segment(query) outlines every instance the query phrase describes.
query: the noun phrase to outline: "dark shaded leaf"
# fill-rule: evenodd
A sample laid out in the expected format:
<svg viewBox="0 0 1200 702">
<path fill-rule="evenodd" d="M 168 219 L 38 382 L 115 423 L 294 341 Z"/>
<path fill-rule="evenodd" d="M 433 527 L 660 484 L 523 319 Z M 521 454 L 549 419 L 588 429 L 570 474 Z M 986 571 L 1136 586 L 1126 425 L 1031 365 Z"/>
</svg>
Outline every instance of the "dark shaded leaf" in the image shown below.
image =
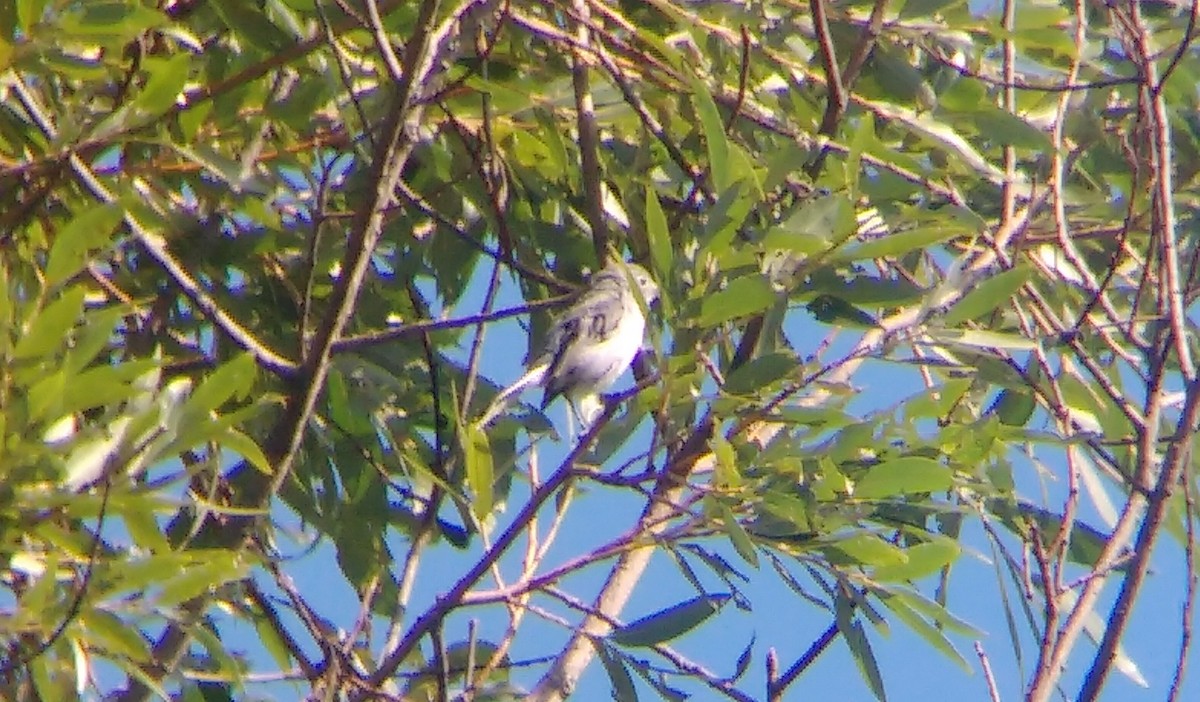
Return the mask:
<svg viewBox="0 0 1200 702">
<path fill-rule="evenodd" d="M 637 702 L 638 698 L 635 686 L 631 675 L 621 659 L 621 654 L 610 647 L 601 643 L 595 649 L 608 676 L 612 687 L 612 697 L 617 702 Z"/>
<path fill-rule="evenodd" d="M 720 610 L 722 604 L 731 598 L 728 593 L 699 596 L 634 621 L 613 631 L 608 638 L 618 645 L 630 647 L 642 647 L 651 646 L 671 640 L 683 635 L 700 624 Z"/>
</svg>

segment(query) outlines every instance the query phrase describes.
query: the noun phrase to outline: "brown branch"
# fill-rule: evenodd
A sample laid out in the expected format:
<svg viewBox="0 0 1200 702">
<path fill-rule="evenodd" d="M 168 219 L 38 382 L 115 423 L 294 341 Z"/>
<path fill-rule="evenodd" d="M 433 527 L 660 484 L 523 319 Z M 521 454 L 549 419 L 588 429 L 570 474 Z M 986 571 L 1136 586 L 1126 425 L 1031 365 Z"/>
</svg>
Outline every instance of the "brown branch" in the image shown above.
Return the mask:
<svg viewBox="0 0 1200 702">
<path fill-rule="evenodd" d="M 335 345 L 352 314 L 404 165 L 415 145 L 407 136 L 417 134 L 424 109 L 417 98 L 422 90 L 433 89 L 435 75 L 460 17 L 477 3 L 469 0 L 452 12 L 441 25 L 434 29 L 435 2 L 422 3 L 404 51 L 405 72 L 396 85 L 371 162 L 369 182 L 376 184 L 369 204 L 356 215 L 341 264 L 342 273 L 329 298 L 329 312 L 316 330 L 303 366 L 299 370 L 285 412 L 267 440 L 265 451 L 276 472 L 268 479 L 242 464 L 234 468 L 233 479 L 238 480 L 240 496 L 247 505 L 262 506 L 269 501 L 288 478 L 302 446 L 307 426 L 323 390 Z M 154 648 L 154 659 L 170 667 L 181 656 L 191 639 L 179 625 L 171 624 Z M 238 543 L 244 530 L 252 526 L 252 520 L 238 519 L 234 528 L 207 521 L 204 530 L 222 532 L 214 537 L 226 543 Z M 133 681 L 120 697 L 123 702 L 144 699 L 150 692 L 140 681 Z M 193 611 L 202 609 L 202 599 L 187 604 L 186 608 Z"/>
<path fill-rule="evenodd" d="M 974 641 L 974 647 L 977 655 L 980 661 L 991 702 L 1000 702 L 1000 696 L 989 660 L 980 641 Z"/>
<path fill-rule="evenodd" d="M 572 77 L 577 117 L 578 141 L 581 165 L 581 178 L 583 186 L 584 209 L 590 226 L 597 264 L 602 265 L 610 258 L 609 237 L 604 210 L 601 182 L 602 172 L 599 156 L 599 130 L 596 119 L 593 97 L 590 90 L 588 75 L 589 68 L 582 49 L 573 46 L 571 51 L 572 65 Z M 590 18 L 590 9 L 586 0 L 573 0 L 573 9 L 578 19 L 576 37 L 579 47 L 588 47 L 591 43 L 590 30 L 587 25 Z"/>
<path fill-rule="evenodd" d="M 368 680 L 368 686 L 375 688 L 390 678 L 424 637 L 428 634 L 453 610 L 460 606 L 465 595 L 505 552 L 525 529 L 547 500 L 556 494 L 573 475 L 571 468 L 589 449 L 599 431 L 612 418 L 618 403 L 610 403 L 596 423 L 580 441 L 550 478 L 535 490 L 510 524 L 495 542 L 437 602 L 418 617 L 398 644 L 384 654 L 379 665 Z M 630 396 L 640 391 L 640 387 L 630 392 Z"/>
<path fill-rule="evenodd" d="M 1174 490 L 1185 476 L 1192 457 L 1191 440 L 1180 440 L 1170 445 L 1159 468 L 1158 479 L 1149 500 L 1149 506 L 1133 546 L 1134 555 L 1127 569 L 1120 591 L 1107 619 L 1105 632 L 1076 700 L 1096 700 L 1116 658 L 1117 649 L 1148 571 L 1155 542 L 1162 533 L 1164 523 L 1167 518 Z M 1192 436 L 1200 427 L 1200 380 L 1192 380 L 1187 390 L 1187 399 L 1176 431 L 1182 436 Z M 1140 501 L 1140 496 L 1135 494 L 1130 501 Z"/>
<path fill-rule="evenodd" d="M 1015 91 L 1011 86 L 1014 81 L 1015 63 L 1015 44 L 1012 37 L 1015 18 L 1016 0 L 1003 0 L 1002 21 L 1005 37 L 1002 43 L 1002 70 L 1006 86 L 1003 90 L 1003 109 L 1012 115 L 1016 116 L 1016 106 Z M 1002 220 L 1007 221 L 1015 211 L 1017 194 L 1015 189 L 1016 165 L 1016 153 L 1014 145 L 1006 144 L 1002 148 L 1005 179 L 1002 185 Z M 1060 152 L 1056 151 L 1056 157 Z"/>
<path fill-rule="evenodd" d="M 1168 698 L 1168 702 L 1176 702 L 1182 693 L 1182 684 L 1187 665 L 1193 637 L 1194 610 L 1198 580 L 1195 557 L 1196 547 L 1196 504 L 1192 491 L 1192 479 L 1185 475 L 1181 481 L 1185 505 L 1184 514 L 1186 536 L 1185 545 L 1185 592 L 1183 609 L 1181 619 L 1181 643 Z"/>
<path fill-rule="evenodd" d="M 793 683 L 798 676 L 810 667 L 838 636 L 839 628 L 835 620 L 821 635 L 809 645 L 808 649 L 777 679 L 773 685 L 769 684 L 768 689 L 768 698 L 782 700 L 784 691 Z"/>
<path fill-rule="evenodd" d="M 809 5 L 816 33 L 820 59 L 824 73 L 827 93 L 825 110 L 817 134 L 831 137 L 836 134 L 838 124 L 846 110 L 848 99 L 837 62 L 836 53 L 826 13 L 828 0 L 810 0 Z M 823 145 L 816 157 L 804 169 L 811 180 L 816 180 L 823 167 L 827 151 Z"/>
<path fill-rule="evenodd" d="M 165 239 L 145 227 L 127 209 L 123 214 L 124 221 L 133 236 L 147 253 L 184 293 L 195 306 L 208 317 L 219 330 L 241 348 L 252 353 L 260 366 L 281 376 L 290 376 L 298 369 L 297 364 L 272 350 L 222 308 L 216 301 L 167 249 Z M 76 152 L 68 155 L 68 162 L 77 179 L 95 200 L 108 204 L 116 203 L 118 199 L 96 176 L 94 172 Z M 20 76 L 11 83 L 24 108 L 46 137 L 53 139 L 57 137 L 57 129 Z"/>
</svg>

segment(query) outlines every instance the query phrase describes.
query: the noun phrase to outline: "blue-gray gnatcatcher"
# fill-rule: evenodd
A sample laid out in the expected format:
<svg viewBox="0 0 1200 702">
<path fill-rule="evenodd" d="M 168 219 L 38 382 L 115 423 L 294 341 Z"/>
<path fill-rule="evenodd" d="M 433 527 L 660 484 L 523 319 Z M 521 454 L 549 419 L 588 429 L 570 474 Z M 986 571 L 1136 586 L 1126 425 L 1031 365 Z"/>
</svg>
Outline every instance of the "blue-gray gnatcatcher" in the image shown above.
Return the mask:
<svg viewBox="0 0 1200 702">
<path fill-rule="evenodd" d="M 658 299 L 660 289 L 642 266 L 630 263 L 612 262 L 590 279 L 588 288 L 553 322 L 542 353 L 529 366 L 529 370 L 519 379 L 500 393 L 479 422 L 480 426 L 488 424 L 502 412 L 510 401 L 526 389 L 535 385 L 544 385 L 543 409 L 560 394 L 566 398 L 574 415 L 587 427 L 593 423 L 603 409 L 600 393 L 609 388 L 631 364 L 642 344 L 646 320 L 643 308 Z"/>
</svg>

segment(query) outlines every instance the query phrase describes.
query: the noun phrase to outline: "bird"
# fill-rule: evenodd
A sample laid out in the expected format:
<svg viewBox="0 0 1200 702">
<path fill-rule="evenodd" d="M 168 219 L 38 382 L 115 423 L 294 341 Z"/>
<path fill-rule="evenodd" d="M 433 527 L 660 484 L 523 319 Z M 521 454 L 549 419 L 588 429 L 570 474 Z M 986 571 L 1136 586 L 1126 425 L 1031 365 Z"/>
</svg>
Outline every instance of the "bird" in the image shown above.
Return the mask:
<svg viewBox="0 0 1200 702">
<path fill-rule="evenodd" d="M 571 305 L 554 319 L 541 353 L 529 365 L 523 376 L 500 392 L 478 423 L 484 427 L 501 414 L 512 399 L 530 387 L 541 385 L 545 389 L 541 406 L 543 410 L 560 395 L 565 397 L 572 413 L 586 429 L 592 425 L 604 408 L 599 394 L 608 389 L 632 363 L 642 344 L 646 322 L 644 308 L 658 300 L 660 291 L 651 274 L 638 264 L 613 261 L 590 278 L 588 286 Z"/>
</svg>

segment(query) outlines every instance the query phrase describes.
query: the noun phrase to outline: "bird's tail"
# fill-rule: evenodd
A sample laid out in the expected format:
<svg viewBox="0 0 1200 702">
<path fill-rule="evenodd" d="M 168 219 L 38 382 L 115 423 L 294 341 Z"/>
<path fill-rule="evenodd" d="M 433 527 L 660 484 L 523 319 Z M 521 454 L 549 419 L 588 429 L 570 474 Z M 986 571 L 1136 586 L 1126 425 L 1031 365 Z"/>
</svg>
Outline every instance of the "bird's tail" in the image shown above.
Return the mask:
<svg viewBox="0 0 1200 702">
<path fill-rule="evenodd" d="M 519 379 L 499 393 L 488 409 L 478 422 L 478 426 L 486 426 L 498 417 L 506 408 L 511 401 L 525 390 L 531 387 L 543 384 L 550 367 L 550 363 L 546 361 L 537 363 Z"/>
</svg>

